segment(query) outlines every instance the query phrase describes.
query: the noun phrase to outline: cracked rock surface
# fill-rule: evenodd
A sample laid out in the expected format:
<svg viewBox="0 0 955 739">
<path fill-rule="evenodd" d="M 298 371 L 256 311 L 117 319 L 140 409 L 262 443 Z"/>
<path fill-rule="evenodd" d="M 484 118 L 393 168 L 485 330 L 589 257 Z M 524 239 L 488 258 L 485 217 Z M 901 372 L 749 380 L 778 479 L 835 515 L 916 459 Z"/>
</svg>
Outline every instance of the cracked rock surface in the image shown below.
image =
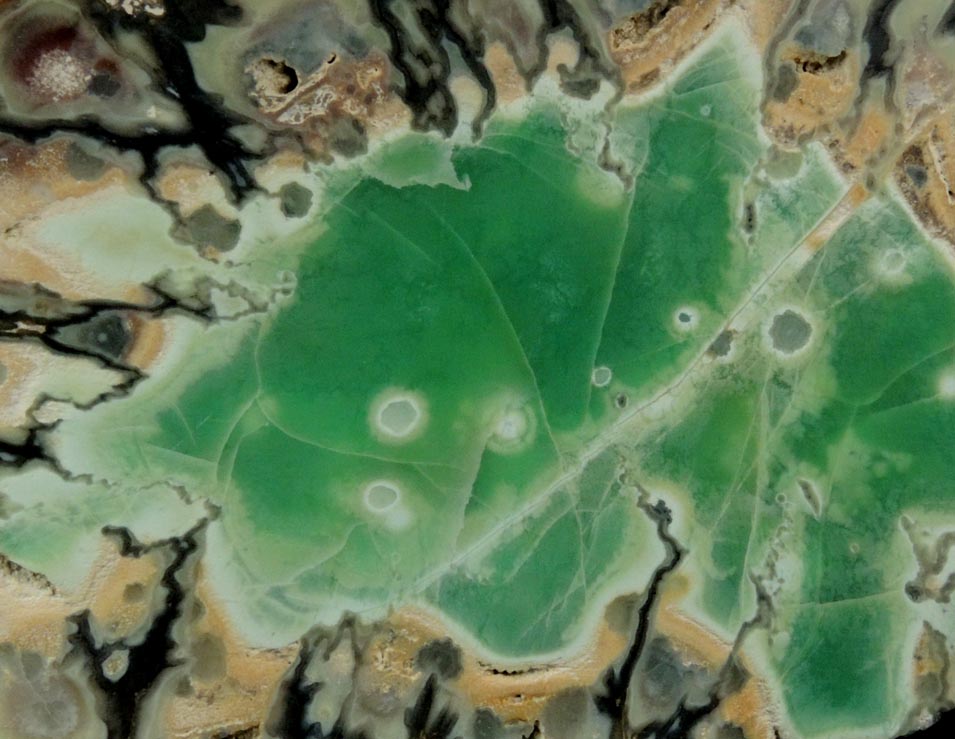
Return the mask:
<svg viewBox="0 0 955 739">
<path fill-rule="evenodd" d="M 938 0 L 11 0 L 0 2 L 0 739 L 791 739 L 916 736 L 943 729 L 955 704 L 955 139 L 955 4 Z"/>
</svg>

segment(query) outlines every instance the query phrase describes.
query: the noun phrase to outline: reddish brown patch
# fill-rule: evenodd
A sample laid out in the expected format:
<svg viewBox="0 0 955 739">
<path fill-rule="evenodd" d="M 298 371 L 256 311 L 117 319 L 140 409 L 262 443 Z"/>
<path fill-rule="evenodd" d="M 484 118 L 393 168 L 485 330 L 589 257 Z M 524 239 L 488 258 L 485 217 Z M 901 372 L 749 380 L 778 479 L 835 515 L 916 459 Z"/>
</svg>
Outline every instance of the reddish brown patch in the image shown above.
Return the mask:
<svg viewBox="0 0 955 739">
<path fill-rule="evenodd" d="M 14 77 L 19 83 L 28 86 L 38 64 L 43 57 L 53 51 L 64 51 L 70 54 L 79 34 L 76 27 L 71 25 L 52 28 L 23 39 L 13 58 L 13 69 Z"/>
</svg>

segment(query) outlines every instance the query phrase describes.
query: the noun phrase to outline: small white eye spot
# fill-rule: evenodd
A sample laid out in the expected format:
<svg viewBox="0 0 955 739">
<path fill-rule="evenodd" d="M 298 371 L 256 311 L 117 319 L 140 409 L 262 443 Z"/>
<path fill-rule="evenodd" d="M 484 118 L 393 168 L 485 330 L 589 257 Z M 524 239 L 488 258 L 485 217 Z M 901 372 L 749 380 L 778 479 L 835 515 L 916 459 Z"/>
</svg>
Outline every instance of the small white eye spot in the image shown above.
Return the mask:
<svg viewBox="0 0 955 739">
<path fill-rule="evenodd" d="M 377 480 L 370 483 L 365 487 L 363 495 L 364 503 L 367 509 L 374 513 L 383 513 L 394 507 L 401 498 L 401 492 L 399 487 L 393 482 L 386 480 Z"/>
<path fill-rule="evenodd" d="M 947 399 L 955 399 L 955 368 L 951 368 L 941 374 L 938 381 L 938 392 L 941 397 Z"/>
<path fill-rule="evenodd" d="M 600 388 L 608 386 L 612 379 L 612 372 L 607 366 L 599 366 L 593 369 L 591 377 L 591 381 L 594 386 Z"/>
<path fill-rule="evenodd" d="M 393 388 L 382 393 L 373 401 L 369 410 L 369 423 L 373 432 L 381 441 L 392 444 L 401 444 L 415 439 L 423 432 L 428 420 L 426 400 L 421 394 L 405 390 Z"/>
</svg>

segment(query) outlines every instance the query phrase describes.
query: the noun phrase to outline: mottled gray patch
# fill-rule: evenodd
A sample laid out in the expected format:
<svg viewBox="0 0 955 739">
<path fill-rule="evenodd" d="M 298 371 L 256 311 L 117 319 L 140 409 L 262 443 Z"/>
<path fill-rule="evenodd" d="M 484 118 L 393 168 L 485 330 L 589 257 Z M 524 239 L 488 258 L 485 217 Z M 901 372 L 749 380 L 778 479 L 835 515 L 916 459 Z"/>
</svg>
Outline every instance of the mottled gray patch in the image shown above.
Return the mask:
<svg viewBox="0 0 955 739">
<path fill-rule="evenodd" d="M 715 739 L 746 739 L 746 734 L 740 727 L 734 724 L 723 724 L 716 730 Z"/>
<path fill-rule="evenodd" d="M 772 179 L 788 179 L 796 176 L 802 166 L 803 160 L 803 155 L 799 150 L 789 151 L 774 146 L 771 150 L 764 166 L 767 175 Z"/>
<path fill-rule="evenodd" d="M 656 637 L 648 644 L 641 669 L 642 675 L 638 683 L 641 694 L 652 706 L 668 706 L 678 700 L 684 689 L 684 672 L 682 662 L 664 637 Z"/>
<path fill-rule="evenodd" d="M 732 342 L 736 333 L 728 328 L 720 333 L 714 341 L 709 346 L 708 351 L 713 355 L 717 357 L 724 357 L 728 355 L 732 348 Z"/>
<path fill-rule="evenodd" d="M 460 648 L 450 639 L 433 640 L 420 649 L 416 657 L 416 664 L 421 668 L 435 672 L 445 679 L 452 679 L 458 676 L 462 670 L 462 657 Z"/>
<path fill-rule="evenodd" d="M 205 205 L 183 219 L 187 240 L 199 246 L 211 246 L 221 251 L 228 251 L 235 247 L 239 238 L 241 227 L 238 221 L 223 217 L 212 205 Z"/>
<path fill-rule="evenodd" d="M 750 674 L 739 660 L 735 657 L 731 656 L 724 669 L 724 673 L 721 682 L 722 689 L 728 696 L 738 692 L 743 689 L 750 677 Z"/>
<path fill-rule="evenodd" d="M 106 73 L 99 73 L 92 76 L 87 87 L 89 93 L 98 97 L 105 98 L 109 98 L 115 95 L 121 88 L 121 83 L 113 75 Z"/>
<path fill-rule="evenodd" d="M 618 633 L 630 635 L 632 631 L 636 612 L 640 604 L 640 599 L 635 593 L 616 598 L 606 608 L 605 616 L 608 626 Z"/>
<path fill-rule="evenodd" d="M 504 725 L 501 719 L 492 711 L 482 707 L 475 712 L 473 722 L 473 731 L 474 739 L 501 739 L 505 734 Z"/>
<path fill-rule="evenodd" d="M 775 83 L 771 94 L 774 99 L 781 102 L 786 102 L 798 85 L 798 76 L 795 69 L 791 63 L 785 63 L 778 66 L 777 70 Z"/>
<path fill-rule="evenodd" d="M 359 700 L 362 710 L 374 715 L 382 717 L 392 716 L 406 708 L 404 696 L 391 686 L 382 686 L 375 689 L 370 689 L 366 686 L 359 684 L 358 689 Z"/>
<path fill-rule="evenodd" d="M 541 724 L 544 735 L 550 739 L 576 739 L 587 734 L 584 730 L 588 724 L 589 712 L 592 703 L 589 693 L 582 688 L 572 688 L 561 692 L 551 698 L 547 703 L 541 716 Z"/>
<path fill-rule="evenodd" d="M 278 193 L 280 200 L 280 206 L 283 214 L 289 218 L 298 218 L 303 217 L 307 213 L 311 206 L 313 196 L 311 191 L 305 187 L 295 182 L 291 182 L 283 186 Z"/>
<path fill-rule="evenodd" d="M 562 81 L 561 88 L 569 95 L 583 99 L 588 99 L 594 95 L 598 90 L 600 85 L 601 79 L 597 77 L 585 77 L 578 79 L 568 77 Z"/>
<path fill-rule="evenodd" d="M 905 171 L 910 180 L 919 188 L 923 187 L 927 181 L 927 173 L 924 167 L 910 164 L 905 167 Z"/>
<path fill-rule="evenodd" d="M 805 346 L 808 342 L 812 332 L 812 326 L 802 315 L 792 310 L 788 309 L 774 316 L 769 333 L 774 348 L 779 351 L 788 354 L 794 353 Z"/>
<path fill-rule="evenodd" d="M 70 736 L 78 727 L 82 718 L 82 709 L 79 691 L 71 681 L 55 673 L 48 672 L 44 669 L 40 674 L 25 671 L 25 680 L 11 681 L 4 693 L 0 710 L 10 721 L 11 727 L 17 735 L 32 737 L 47 737 Z"/>
<path fill-rule="evenodd" d="M 91 181 L 99 179 L 107 168 L 107 163 L 102 159 L 90 154 L 80 145 L 72 143 L 67 150 L 65 158 L 68 171 L 76 180 Z"/>
<path fill-rule="evenodd" d="M 127 584 L 124 588 L 123 595 L 124 602 L 140 602 L 145 598 L 146 592 L 144 584 L 137 582 Z"/>
<path fill-rule="evenodd" d="M 214 634 L 206 633 L 199 636 L 192 644 L 193 666 L 192 672 L 196 678 L 202 681 L 207 681 L 219 678 L 226 674 L 226 652 L 224 644 L 221 638 Z"/>
<path fill-rule="evenodd" d="M 39 654 L 35 652 L 23 652 L 20 661 L 24 677 L 30 681 L 35 681 L 43 676 L 46 665 L 44 658 Z"/>
<path fill-rule="evenodd" d="M 366 153 L 368 146 L 367 136 L 364 128 L 359 121 L 352 119 L 340 119 L 333 121 L 327 133 L 331 148 L 338 153 L 350 158 Z"/>
<path fill-rule="evenodd" d="M 126 322 L 119 313 L 102 313 L 85 322 L 67 325 L 58 328 L 50 334 L 57 342 L 70 348 L 99 356 L 114 361 L 121 359 L 130 344 L 132 337 Z"/>
</svg>

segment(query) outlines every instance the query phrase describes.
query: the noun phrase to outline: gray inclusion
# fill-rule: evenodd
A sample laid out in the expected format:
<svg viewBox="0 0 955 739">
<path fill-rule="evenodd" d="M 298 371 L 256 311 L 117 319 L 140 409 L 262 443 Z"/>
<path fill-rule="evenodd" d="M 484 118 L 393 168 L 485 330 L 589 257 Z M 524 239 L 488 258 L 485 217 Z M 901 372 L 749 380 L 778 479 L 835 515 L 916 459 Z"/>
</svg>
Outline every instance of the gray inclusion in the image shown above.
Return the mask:
<svg viewBox="0 0 955 739">
<path fill-rule="evenodd" d="M 17 723 L 25 736 L 67 736 L 73 731 L 79 722 L 80 710 L 74 687 L 62 678 L 53 677 L 41 682 L 31 682 L 16 702 Z"/>
<path fill-rule="evenodd" d="M 89 153 L 81 146 L 74 142 L 67 149 L 65 159 L 68 170 L 75 179 L 89 181 L 98 180 L 108 166 L 104 160 Z"/>
<path fill-rule="evenodd" d="M 16 282 L 0 280 L 0 311 L 10 314 L 26 314 L 33 320 L 42 321 L 66 319 L 83 314 L 87 309 L 62 298 L 59 294 L 49 290 L 37 284 L 27 285 Z"/>
<path fill-rule="evenodd" d="M 39 655 L 31 652 L 17 653 L 9 647 L 3 654 L 1 663 L 6 675 L 0 695 L 0 715 L 5 717 L 4 725 L 10 733 L 4 733 L 4 738 L 15 739 L 31 737 L 63 737 L 79 735 L 78 729 L 93 727 L 80 725 L 87 723 L 80 690 L 75 683 Z"/>
<path fill-rule="evenodd" d="M 420 668 L 434 672 L 446 679 L 452 679 L 458 676 L 462 670 L 462 657 L 460 648 L 450 639 L 433 640 L 420 649 L 416 657 L 416 665 Z"/>
<path fill-rule="evenodd" d="M 354 157 L 367 152 L 368 144 L 367 135 L 362 125 L 359 121 L 349 118 L 343 118 L 332 122 L 326 131 L 330 146 L 336 152 L 348 158 Z"/>
<path fill-rule="evenodd" d="M 293 182 L 285 185 L 278 192 L 282 212 L 286 217 L 293 218 L 299 218 L 305 216 L 311 207 L 312 201 L 312 192 L 305 187 L 297 183 Z"/>
<path fill-rule="evenodd" d="M 114 361 L 121 359 L 128 348 L 131 340 L 131 335 L 126 321 L 121 314 L 114 312 L 104 312 L 84 322 L 66 325 L 56 329 L 51 336 L 59 343 L 76 350 L 95 355 Z"/>
<path fill-rule="evenodd" d="M 593 703 L 590 693 L 582 688 L 571 688 L 557 694 L 550 699 L 544 709 L 541 716 L 541 725 L 544 735 L 549 739 L 577 739 L 583 736 L 594 735 L 593 731 L 586 731 L 593 722 Z"/>
<path fill-rule="evenodd" d="M 794 39 L 808 50 L 829 58 L 836 57 L 846 49 L 852 33 L 852 21 L 850 12 L 844 0 L 820 0 L 813 10 L 808 23 L 797 30 Z"/>
<path fill-rule="evenodd" d="M 482 708 L 476 711 L 473 721 L 473 733 L 474 739 L 502 739 L 505 735 L 505 729 L 502 720 L 494 713 L 490 709 Z"/>
<path fill-rule="evenodd" d="M 746 734 L 740 727 L 732 724 L 724 724 L 718 728 L 715 735 L 715 739 L 746 739 Z"/>
<path fill-rule="evenodd" d="M 179 236 L 198 246 L 211 246 L 221 251 L 231 250 L 238 242 L 241 227 L 238 221 L 223 217 L 212 205 L 205 205 L 183 219 L 183 225 L 179 230 Z"/>
<path fill-rule="evenodd" d="M 657 637 L 648 644 L 641 677 L 638 681 L 640 692 L 645 701 L 652 706 L 669 708 L 682 696 L 685 689 L 684 683 L 686 676 L 684 666 L 665 638 Z"/>
<path fill-rule="evenodd" d="M 783 102 L 787 100 L 798 85 L 798 78 L 795 69 L 791 63 L 787 62 L 778 66 L 776 80 L 771 93 L 773 98 L 778 101 Z"/>
<path fill-rule="evenodd" d="M 110 98 L 120 91 L 122 84 L 112 75 L 106 72 L 94 74 L 91 79 L 87 89 L 91 94 L 101 98 Z"/>
<path fill-rule="evenodd" d="M 797 175 L 803 164 L 803 155 L 799 150 L 789 151 L 776 147 L 772 147 L 764 164 L 766 174 L 772 179 L 788 179 Z"/>
<path fill-rule="evenodd" d="M 726 356 L 731 352 L 734 335 L 734 331 L 727 329 L 720 333 L 714 341 L 709 346 L 708 351 L 713 355 L 721 358 Z"/>
<path fill-rule="evenodd" d="M 628 635 L 632 632 L 634 622 L 640 603 L 639 598 L 634 594 L 628 594 L 617 598 L 608 605 L 605 614 L 605 618 L 609 627 L 618 633 Z"/>
<path fill-rule="evenodd" d="M 506 725 L 498 715 L 488 708 L 479 708 L 475 712 L 471 721 L 471 734 L 463 734 L 470 739 L 528 739 L 532 737 L 543 739 L 541 733 L 535 733 L 534 727 L 523 724 L 510 723 Z M 459 737 L 460 733 L 455 732 L 450 736 Z"/>
<path fill-rule="evenodd" d="M 210 633 L 204 633 L 192 642 L 193 665 L 192 670 L 193 675 L 200 681 L 211 681 L 223 677 L 226 673 L 226 650 L 224 642 L 220 636 Z"/>
<path fill-rule="evenodd" d="M 631 683 L 631 689 L 639 699 L 627 707 L 631 725 L 647 724 L 656 721 L 665 722 L 684 711 L 686 706 L 704 705 L 718 689 L 722 695 L 732 694 L 738 687 L 726 684 L 719 688 L 719 682 L 725 678 L 713 674 L 701 665 L 685 662 L 680 654 L 665 637 L 657 636 L 647 643 L 637 671 Z"/>
<path fill-rule="evenodd" d="M 928 179 L 926 169 L 922 166 L 910 164 L 905 166 L 905 171 L 910 180 L 919 188 L 922 188 L 926 183 Z"/>
<path fill-rule="evenodd" d="M 812 328 L 808 321 L 801 315 L 793 310 L 788 309 L 774 316 L 769 332 L 770 338 L 775 349 L 786 354 L 792 354 L 805 346 L 808 342 L 812 332 Z"/>
</svg>

